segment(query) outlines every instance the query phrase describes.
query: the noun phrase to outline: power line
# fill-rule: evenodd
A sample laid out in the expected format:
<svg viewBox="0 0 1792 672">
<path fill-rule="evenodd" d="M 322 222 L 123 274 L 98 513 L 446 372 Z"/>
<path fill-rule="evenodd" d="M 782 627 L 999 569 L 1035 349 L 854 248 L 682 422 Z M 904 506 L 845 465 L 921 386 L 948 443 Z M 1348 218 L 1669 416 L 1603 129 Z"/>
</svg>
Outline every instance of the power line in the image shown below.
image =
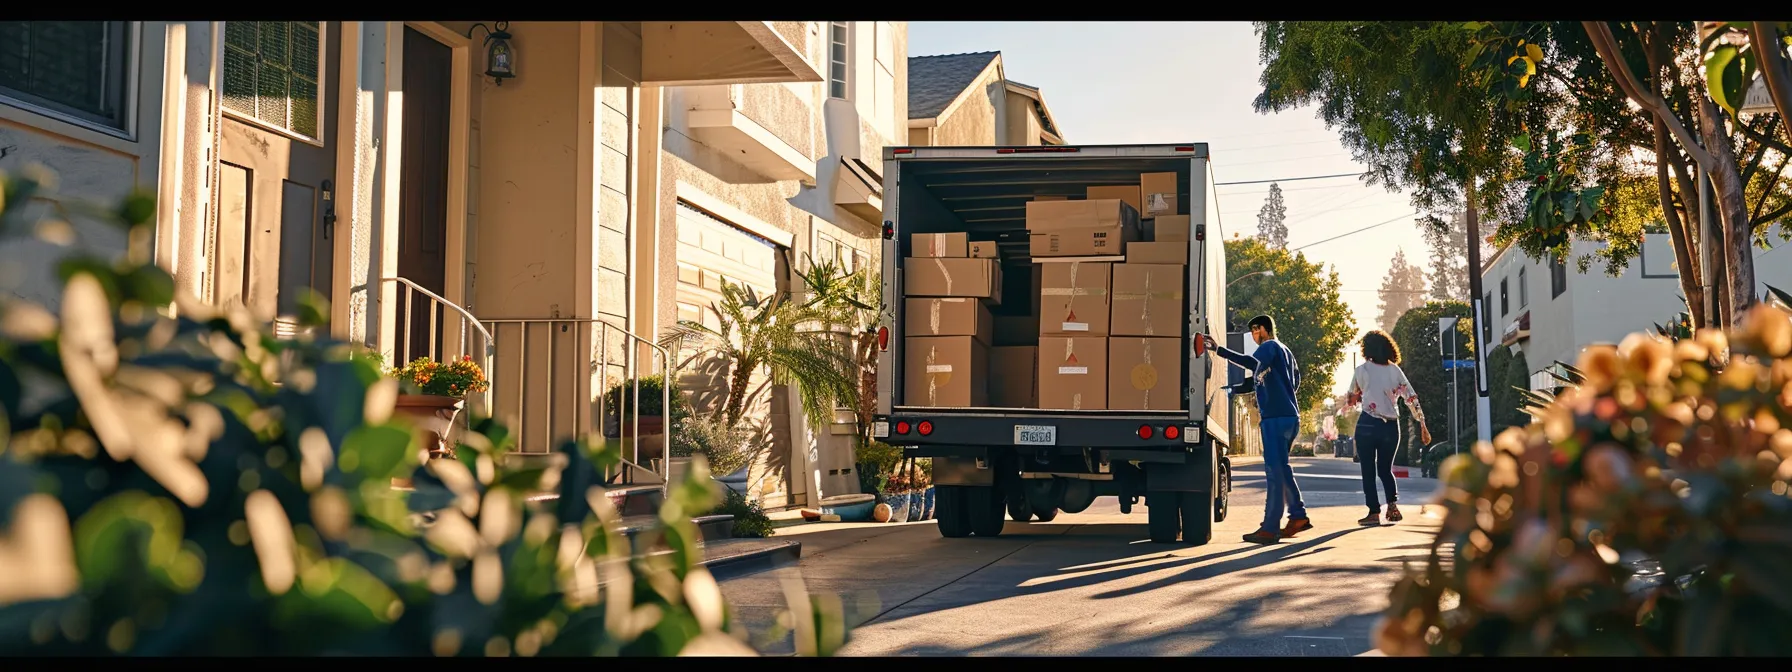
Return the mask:
<svg viewBox="0 0 1792 672">
<path fill-rule="evenodd" d="M 1339 174 L 1278 178 L 1274 179 L 1228 182 L 1216 182 L 1213 186 L 1224 186 L 1248 184 L 1255 184 L 1286 181 L 1295 181 L 1344 177 L 1359 177 L 1364 173 L 1347 173 L 1345 174 Z"/>
<path fill-rule="evenodd" d="M 1336 236 L 1297 247 L 1291 248 L 1288 251 L 1292 252 L 1335 240 L 1399 221 L 1411 217 L 1416 217 L 1420 214 L 1417 210 L 1407 215 L 1400 216 L 1372 225 Z"/>
</svg>

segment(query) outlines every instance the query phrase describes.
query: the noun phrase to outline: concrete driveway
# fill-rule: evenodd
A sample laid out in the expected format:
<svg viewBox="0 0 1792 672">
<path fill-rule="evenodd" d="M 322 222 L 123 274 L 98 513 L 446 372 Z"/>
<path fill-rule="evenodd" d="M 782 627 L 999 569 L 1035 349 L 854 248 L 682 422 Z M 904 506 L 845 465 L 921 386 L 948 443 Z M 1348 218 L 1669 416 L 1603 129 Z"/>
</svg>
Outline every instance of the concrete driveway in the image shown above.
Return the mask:
<svg viewBox="0 0 1792 672">
<path fill-rule="evenodd" d="M 799 566 L 725 581 L 722 589 L 762 652 L 790 653 L 790 641 L 777 625 L 784 606 L 779 572 L 797 571 L 811 592 L 831 592 L 842 597 L 852 629 L 844 655 L 1352 656 L 1370 652 L 1369 631 L 1405 561 L 1422 562 L 1437 524 L 1436 511 L 1421 512 L 1438 487 L 1432 479 L 1399 478 L 1406 519 L 1401 524 L 1364 528 L 1354 522 L 1366 512 L 1357 465 L 1346 459 L 1295 458 L 1296 473 L 1316 529 L 1269 547 L 1240 540 L 1261 520 L 1264 492 L 1261 464 L 1237 464 L 1230 517 L 1215 527 L 1214 540 L 1205 546 L 1151 544 L 1147 539 L 1143 501 L 1128 515 L 1119 514 L 1117 499 L 1103 498 L 1081 514 L 1061 515 L 1051 523 L 1009 523 L 1000 538 L 944 539 L 930 522 L 899 524 L 811 524 L 782 529 L 779 536 L 803 542 Z"/>
</svg>

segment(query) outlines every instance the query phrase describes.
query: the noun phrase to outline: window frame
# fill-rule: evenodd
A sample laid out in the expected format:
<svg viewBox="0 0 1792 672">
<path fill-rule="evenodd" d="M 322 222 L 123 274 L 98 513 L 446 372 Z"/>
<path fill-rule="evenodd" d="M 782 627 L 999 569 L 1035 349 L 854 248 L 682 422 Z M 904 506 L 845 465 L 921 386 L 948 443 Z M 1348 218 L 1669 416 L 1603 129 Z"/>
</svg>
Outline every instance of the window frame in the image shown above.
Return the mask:
<svg viewBox="0 0 1792 672">
<path fill-rule="evenodd" d="M 119 101 L 116 123 L 100 119 L 97 115 L 62 104 L 22 90 L 0 87 L 0 103 L 99 133 L 133 142 L 137 141 L 143 45 L 143 21 L 100 21 L 104 24 L 123 24 L 122 33 L 126 43 L 119 56 L 118 79 L 122 89 L 117 92 Z"/>
<path fill-rule="evenodd" d="M 1521 267 L 1518 272 L 1517 278 L 1518 282 L 1518 306 L 1521 311 L 1528 306 L 1528 288 L 1526 268 Z"/>
<path fill-rule="evenodd" d="M 1502 278 L 1500 282 L 1500 306 L 1501 310 L 1500 315 L 1503 318 L 1508 316 L 1510 312 L 1508 285 L 1508 278 Z"/>
<path fill-rule="evenodd" d="M 328 117 L 331 101 L 327 98 L 330 87 L 328 76 L 327 57 L 329 46 L 327 39 L 329 21 L 318 21 L 318 71 L 316 79 L 317 87 L 317 137 L 313 138 L 287 128 L 275 125 L 248 114 L 232 109 L 224 103 L 223 89 L 227 28 L 228 22 L 218 22 L 214 40 L 216 70 L 220 88 L 216 91 L 217 109 L 225 116 L 258 129 L 321 148 L 326 146 L 325 138 L 329 137 Z M 246 22 L 251 23 L 271 23 L 267 22 Z"/>
<path fill-rule="evenodd" d="M 827 44 L 828 70 L 827 76 L 828 98 L 852 101 L 852 55 L 852 21 L 830 21 Z M 842 55 L 841 60 L 835 61 L 833 51 L 837 43 L 841 47 Z M 836 84 L 841 91 L 841 95 L 833 95 Z M 839 40 L 835 40 L 835 31 L 839 31 Z M 839 72 L 834 72 L 837 67 Z"/>
<path fill-rule="evenodd" d="M 1565 261 L 1552 257 L 1550 258 L 1551 294 L 1552 300 L 1559 297 L 1567 290 L 1567 269 Z"/>
</svg>

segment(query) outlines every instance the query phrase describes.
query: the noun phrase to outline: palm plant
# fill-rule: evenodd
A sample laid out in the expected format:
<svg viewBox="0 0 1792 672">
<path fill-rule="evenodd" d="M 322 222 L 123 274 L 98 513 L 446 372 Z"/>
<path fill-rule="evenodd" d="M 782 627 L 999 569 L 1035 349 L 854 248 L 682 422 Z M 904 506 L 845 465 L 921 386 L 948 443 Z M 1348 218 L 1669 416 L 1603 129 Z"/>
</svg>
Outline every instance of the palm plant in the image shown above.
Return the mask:
<svg viewBox="0 0 1792 672">
<path fill-rule="evenodd" d="M 746 285 L 724 281 L 721 287 L 722 300 L 709 307 L 719 323 L 716 329 L 697 321 L 680 320 L 661 341 L 661 345 L 674 352 L 688 344 L 723 359 L 729 368 L 728 398 L 712 415 L 730 427 L 737 427 L 750 401 L 756 400 L 771 385 L 788 385 L 798 393 L 805 415 L 812 425 L 827 424 L 837 401 L 855 399 L 858 386 L 850 375 L 854 363 L 844 347 L 828 331 L 815 329 L 814 325 L 835 323 L 838 311 L 826 305 L 795 302 L 785 295 L 762 296 Z M 752 376 L 763 368 L 769 369 L 770 378 L 756 388 L 752 388 Z"/>
<path fill-rule="evenodd" d="M 868 441 L 872 415 L 875 410 L 877 371 L 876 330 L 882 305 L 881 282 L 879 274 L 869 266 L 850 273 L 830 259 L 816 264 L 811 258 L 808 270 L 799 276 L 808 290 L 807 304 L 834 313 L 828 328 L 851 343 L 852 356 L 858 379 L 854 406 L 859 435 Z"/>
</svg>

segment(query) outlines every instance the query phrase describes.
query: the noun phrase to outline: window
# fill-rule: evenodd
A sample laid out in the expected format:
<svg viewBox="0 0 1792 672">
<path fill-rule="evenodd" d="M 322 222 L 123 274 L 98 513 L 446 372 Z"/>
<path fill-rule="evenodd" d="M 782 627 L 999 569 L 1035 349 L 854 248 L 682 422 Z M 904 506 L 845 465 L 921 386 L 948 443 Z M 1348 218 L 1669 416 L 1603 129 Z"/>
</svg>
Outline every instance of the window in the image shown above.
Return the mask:
<svg viewBox="0 0 1792 672">
<path fill-rule="evenodd" d="M 128 130 L 129 90 L 133 49 L 131 23 L 122 21 L 0 21 L 0 95 L 60 114 L 113 129 Z"/>
<path fill-rule="evenodd" d="M 1518 303 L 1520 310 L 1528 306 L 1528 297 L 1526 277 L 1526 269 L 1520 267 L 1518 275 Z"/>
<path fill-rule="evenodd" d="M 848 22 L 831 22 L 830 35 L 830 67 L 829 72 L 830 98 L 848 99 Z"/>
<path fill-rule="evenodd" d="M 223 74 L 223 104 L 225 109 L 268 126 L 307 138 L 316 139 L 320 134 L 321 87 L 319 83 L 322 59 L 321 26 L 319 22 L 286 21 L 282 22 L 226 22 Z"/>
<path fill-rule="evenodd" d="M 1482 308 L 1482 342 L 1488 342 L 1491 338 L 1492 292 L 1485 293 Z"/>
<path fill-rule="evenodd" d="M 1501 314 L 1502 318 L 1508 315 L 1510 311 L 1509 305 L 1508 286 L 1508 279 L 1502 279 L 1500 283 L 1500 298 Z"/>
<path fill-rule="evenodd" d="M 1565 292 L 1566 286 L 1566 266 L 1565 261 L 1552 257 L 1550 261 L 1551 289 L 1551 295 L 1552 299 L 1558 297 Z"/>
</svg>

